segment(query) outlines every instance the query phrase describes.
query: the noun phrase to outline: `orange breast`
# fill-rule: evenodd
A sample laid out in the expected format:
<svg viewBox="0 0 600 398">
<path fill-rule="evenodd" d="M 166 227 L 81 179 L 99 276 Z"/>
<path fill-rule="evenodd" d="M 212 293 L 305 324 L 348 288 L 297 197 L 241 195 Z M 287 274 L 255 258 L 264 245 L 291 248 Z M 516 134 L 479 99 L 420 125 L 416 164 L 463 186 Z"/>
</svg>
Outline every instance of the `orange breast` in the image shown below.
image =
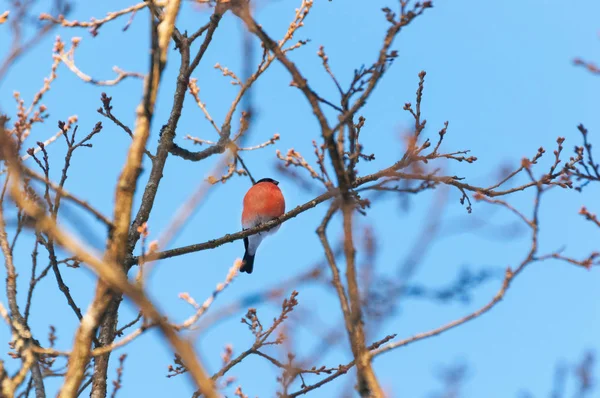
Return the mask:
<svg viewBox="0 0 600 398">
<path fill-rule="evenodd" d="M 275 218 L 281 216 L 285 211 L 285 201 L 281 191 L 277 185 L 269 182 L 262 182 L 253 186 L 246 194 L 243 201 L 243 207 L 242 222 L 246 222 L 254 219 L 257 217 L 269 219 Z"/>
</svg>

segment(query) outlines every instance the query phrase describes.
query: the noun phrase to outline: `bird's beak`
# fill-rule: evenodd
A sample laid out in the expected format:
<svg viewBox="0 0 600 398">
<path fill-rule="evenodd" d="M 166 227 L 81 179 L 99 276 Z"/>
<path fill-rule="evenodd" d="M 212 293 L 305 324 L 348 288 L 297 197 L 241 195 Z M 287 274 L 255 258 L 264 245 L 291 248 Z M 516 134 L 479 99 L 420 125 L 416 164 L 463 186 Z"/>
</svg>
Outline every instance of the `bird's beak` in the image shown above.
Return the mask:
<svg viewBox="0 0 600 398">
<path fill-rule="evenodd" d="M 273 183 L 276 185 L 280 184 L 279 183 L 279 181 L 273 180 Z"/>
</svg>

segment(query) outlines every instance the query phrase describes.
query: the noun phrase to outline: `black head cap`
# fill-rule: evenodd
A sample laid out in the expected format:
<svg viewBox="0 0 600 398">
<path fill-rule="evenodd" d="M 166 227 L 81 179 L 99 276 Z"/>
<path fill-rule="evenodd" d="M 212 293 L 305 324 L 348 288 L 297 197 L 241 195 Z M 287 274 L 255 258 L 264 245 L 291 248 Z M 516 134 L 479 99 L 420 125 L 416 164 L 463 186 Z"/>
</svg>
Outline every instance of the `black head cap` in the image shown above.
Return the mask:
<svg viewBox="0 0 600 398">
<path fill-rule="evenodd" d="M 279 182 L 271 178 L 264 178 L 262 179 L 261 179 L 256 182 L 257 184 L 263 182 L 267 182 L 272 183 L 278 186 Z"/>
</svg>

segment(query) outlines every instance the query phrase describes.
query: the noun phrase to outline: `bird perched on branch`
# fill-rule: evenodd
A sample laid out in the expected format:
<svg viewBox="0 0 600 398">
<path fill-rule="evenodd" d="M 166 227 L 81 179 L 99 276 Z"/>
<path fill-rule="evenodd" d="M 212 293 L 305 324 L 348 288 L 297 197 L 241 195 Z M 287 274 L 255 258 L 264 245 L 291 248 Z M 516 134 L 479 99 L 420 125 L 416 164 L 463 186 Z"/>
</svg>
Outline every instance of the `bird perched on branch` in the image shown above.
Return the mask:
<svg viewBox="0 0 600 398">
<path fill-rule="evenodd" d="M 270 178 L 263 178 L 255 183 L 248 191 L 243 200 L 242 226 L 244 230 L 252 228 L 279 217 L 285 213 L 285 201 L 282 192 L 278 186 L 279 182 Z M 277 227 L 244 238 L 245 253 L 240 271 L 251 274 L 253 270 L 255 256 L 257 248 L 266 236 L 274 233 L 279 229 L 280 225 L 275 226 Z"/>
</svg>

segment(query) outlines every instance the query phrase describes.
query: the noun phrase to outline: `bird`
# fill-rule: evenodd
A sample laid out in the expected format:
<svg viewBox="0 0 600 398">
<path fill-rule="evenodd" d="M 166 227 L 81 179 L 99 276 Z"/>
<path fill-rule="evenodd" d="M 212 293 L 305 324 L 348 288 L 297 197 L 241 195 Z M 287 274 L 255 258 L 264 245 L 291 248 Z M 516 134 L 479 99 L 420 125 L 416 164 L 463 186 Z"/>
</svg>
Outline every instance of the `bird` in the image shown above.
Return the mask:
<svg viewBox="0 0 600 398">
<path fill-rule="evenodd" d="M 264 178 L 259 180 L 248 190 L 243 199 L 242 224 L 243 231 L 249 229 L 279 217 L 285 213 L 285 199 L 279 187 L 279 182 L 271 178 Z M 265 237 L 274 233 L 280 228 L 280 224 L 268 230 L 244 238 L 245 252 L 240 272 L 245 272 L 249 274 L 253 273 L 254 262 L 257 249 L 260 244 Z"/>
</svg>

